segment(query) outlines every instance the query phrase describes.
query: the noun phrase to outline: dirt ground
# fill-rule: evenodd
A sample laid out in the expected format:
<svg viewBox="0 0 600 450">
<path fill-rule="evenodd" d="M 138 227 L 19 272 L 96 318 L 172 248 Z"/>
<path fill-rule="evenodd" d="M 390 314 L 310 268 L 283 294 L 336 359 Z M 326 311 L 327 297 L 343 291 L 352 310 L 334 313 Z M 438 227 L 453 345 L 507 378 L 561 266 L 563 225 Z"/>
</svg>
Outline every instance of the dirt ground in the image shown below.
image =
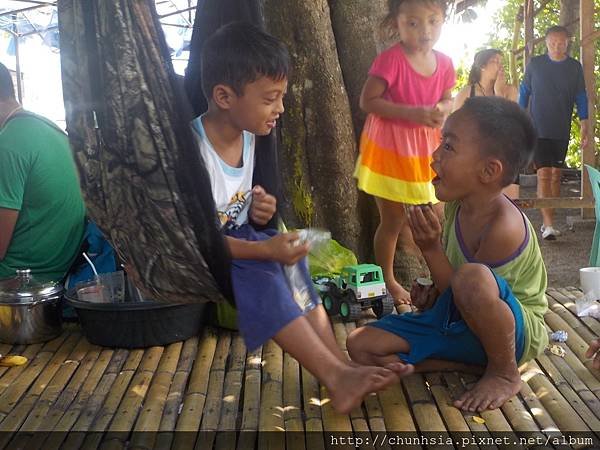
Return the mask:
<svg viewBox="0 0 600 450">
<path fill-rule="evenodd" d="M 554 241 L 546 241 L 541 238 L 541 215 L 539 210 L 528 209 L 524 211 L 534 225 L 548 272 L 548 287 L 554 287 L 579 286 L 579 268 L 588 266 L 591 246 L 595 224 L 595 219 L 581 220 L 580 210 L 572 209 L 563 209 L 555 210 L 555 225 L 563 234 Z M 580 193 L 580 178 L 571 175 L 562 179 L 561 196 L 579 197 Z M 535 196 L 535 187 L 521 187 L 521 197 L 527 198 Z M 567 221 L 569 216 L 575 219 L 574 227 L 570 228 Z"/>
</svg>

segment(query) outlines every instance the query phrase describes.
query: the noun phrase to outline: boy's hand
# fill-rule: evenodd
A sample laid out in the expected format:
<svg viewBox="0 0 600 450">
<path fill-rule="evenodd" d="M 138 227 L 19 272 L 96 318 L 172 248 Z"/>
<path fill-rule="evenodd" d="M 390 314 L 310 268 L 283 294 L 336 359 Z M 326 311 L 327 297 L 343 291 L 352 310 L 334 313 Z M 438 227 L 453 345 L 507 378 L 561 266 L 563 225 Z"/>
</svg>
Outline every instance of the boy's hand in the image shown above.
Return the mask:
<svg viewBox="0 0 600 450">
<path fill-rule="evenodd" d="M 253 222 L 259 225 L 266 225 L 276 212 L 276 198 L 272 195 L 268 194 L 262 186 L 256 185 L 252 190 L 252 201 L 250 209 L 250 217 Z"/>
<path fill-rule="evenodd" d="M 422 286 L 415 280 L 412 285 L 410 294 L 411 296 L 412 303 L 418 310 L 423 311 L 431 308 L 440 294 L 436 287 L 432 284 L 428 286 Z"/>
<path fill-rule="evenodd" d="M 290 265 L 294 264 L 307 255 L 309 251 L 309 243 L 299 243 L 299 236 L 297 232 L 293 232 L 291 233 L 282 233 L 275 236 L 266 241 L 263 241 L 267 252 L 267 259 L 275 261 L 286 265 Z"/>
<path fill-rule="evenodd" d="M 412 231 L 413 239 L 422 252 L 440 245 L 441 241 L 441 235 L 442 231 L 441 224 L 431 204 L 411 206 L 408 209 L 408 222 Z"/>
<path fill-rule="evenodd" d="M 444 114 L 442 110 L 436 104 L 436 107 L 422 107 L 414 108 L 414 116 L 413 121 L 417 122 L 429 127 L 434 128 L 441 128 L 443 124 L 444 118 Z"/>
</svg>

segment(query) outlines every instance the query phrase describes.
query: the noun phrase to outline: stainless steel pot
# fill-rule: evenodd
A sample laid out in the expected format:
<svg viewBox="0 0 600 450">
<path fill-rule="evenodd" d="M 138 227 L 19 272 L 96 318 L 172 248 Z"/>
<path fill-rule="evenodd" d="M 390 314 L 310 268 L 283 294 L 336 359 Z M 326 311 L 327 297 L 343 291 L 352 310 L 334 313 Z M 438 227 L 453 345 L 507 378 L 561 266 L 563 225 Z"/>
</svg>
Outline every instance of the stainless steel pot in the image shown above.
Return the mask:
<svg viewBox="0 0 600 450">
<path fill-rule="evenodd" d="M 28 344 L 45 342 L 54 338 L 60 334 L 62 329 L 61 307 L 60 303 L 63 293 L 63 287 L 60 283 L 52 282 L 42 282 L 35 279 L 29 269 L 18 270 L 15 277 L 0 281 L 0 342 L 12 344 Z"/>
</svg>

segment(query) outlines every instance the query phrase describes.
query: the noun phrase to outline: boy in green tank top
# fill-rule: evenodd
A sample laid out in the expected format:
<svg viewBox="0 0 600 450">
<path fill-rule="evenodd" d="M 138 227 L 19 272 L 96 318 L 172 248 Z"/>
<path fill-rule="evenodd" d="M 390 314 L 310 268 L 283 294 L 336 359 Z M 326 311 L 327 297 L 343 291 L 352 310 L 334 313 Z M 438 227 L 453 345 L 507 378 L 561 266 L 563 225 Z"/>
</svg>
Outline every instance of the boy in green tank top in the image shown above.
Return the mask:
<svg viewBox="0 0 600 450">
<path fill-rule="evenodd" d="M 521 385 L 518 364 L 533 359 L 542 352 L 548 341 L 543 318 L 547 305 L 545 294 L 547 275 L 535 234 L 528 218 L 501 192 L 531 160 L 537 135 L 527 115 L 517 104 L 498 97 L 476 97 L 467 100 L 464 106 L 449 117 L 444 127 L 442 143 L 434 153 L 432 167 L 437 175 L 433 181 L 437 198 L 446 203 L 444 229 L 429 205 L 410 207 L 409 220 L 415 241 L 421 250 L 429 267 L 435 287 L 419 289 L 413 286 L 412 299 L 419 312 L 391 315 L 356 330 L 348 337 L 347 348 L 353 360 L 363 364 L 378 364 L 394 370 L 401 376 L 416 370 L 485 370 L 477 384 L 453 403 L 467 412 L 498 408 L 519 391 Z"/>
</svg>

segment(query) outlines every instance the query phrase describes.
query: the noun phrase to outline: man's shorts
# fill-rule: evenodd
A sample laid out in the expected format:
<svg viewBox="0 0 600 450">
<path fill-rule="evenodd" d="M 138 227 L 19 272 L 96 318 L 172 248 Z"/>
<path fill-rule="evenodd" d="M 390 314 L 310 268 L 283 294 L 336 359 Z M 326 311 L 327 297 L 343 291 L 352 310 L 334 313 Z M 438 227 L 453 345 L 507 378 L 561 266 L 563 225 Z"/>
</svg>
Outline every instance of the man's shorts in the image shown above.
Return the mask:
<svg viewBox="0 0 600 450">
<path fill-rule="evenodd" d="M 462 318 L 454 303 L 451 288 L 448 288 L 437 300 L 431 309 L 420 312 L 412 312 L 399 315 L 395 314 L 386 316 L 379 320 L 368 324 L 401 337 L 409 343 L 410 347 L 409 353 L 397 353 L 401 360 L 407 363 L 415 364 L 427 359 L 438 359 L 482 366 L 487 365 L 487 356 L 481 343 Z M 515 320 L 515 356 L 517 363 L 523 355 L 525 340 L 525 329 L 522 310 L 519 302 L 513 294 L 510 287 L 506 281 L 492 272 L 496 280 L 499 290 L 501 299 L 508 305 L 512 312 Z M 491 316 L 485 320 L 494 320 Z"/>
<path fill-rule="evenodd" d="M 569 142 L 568 140 L 538 138 L 534 156 L 534 164 L 536 168 L 551 167 L 562 168 L 564 164 Z"/>
</svg>

